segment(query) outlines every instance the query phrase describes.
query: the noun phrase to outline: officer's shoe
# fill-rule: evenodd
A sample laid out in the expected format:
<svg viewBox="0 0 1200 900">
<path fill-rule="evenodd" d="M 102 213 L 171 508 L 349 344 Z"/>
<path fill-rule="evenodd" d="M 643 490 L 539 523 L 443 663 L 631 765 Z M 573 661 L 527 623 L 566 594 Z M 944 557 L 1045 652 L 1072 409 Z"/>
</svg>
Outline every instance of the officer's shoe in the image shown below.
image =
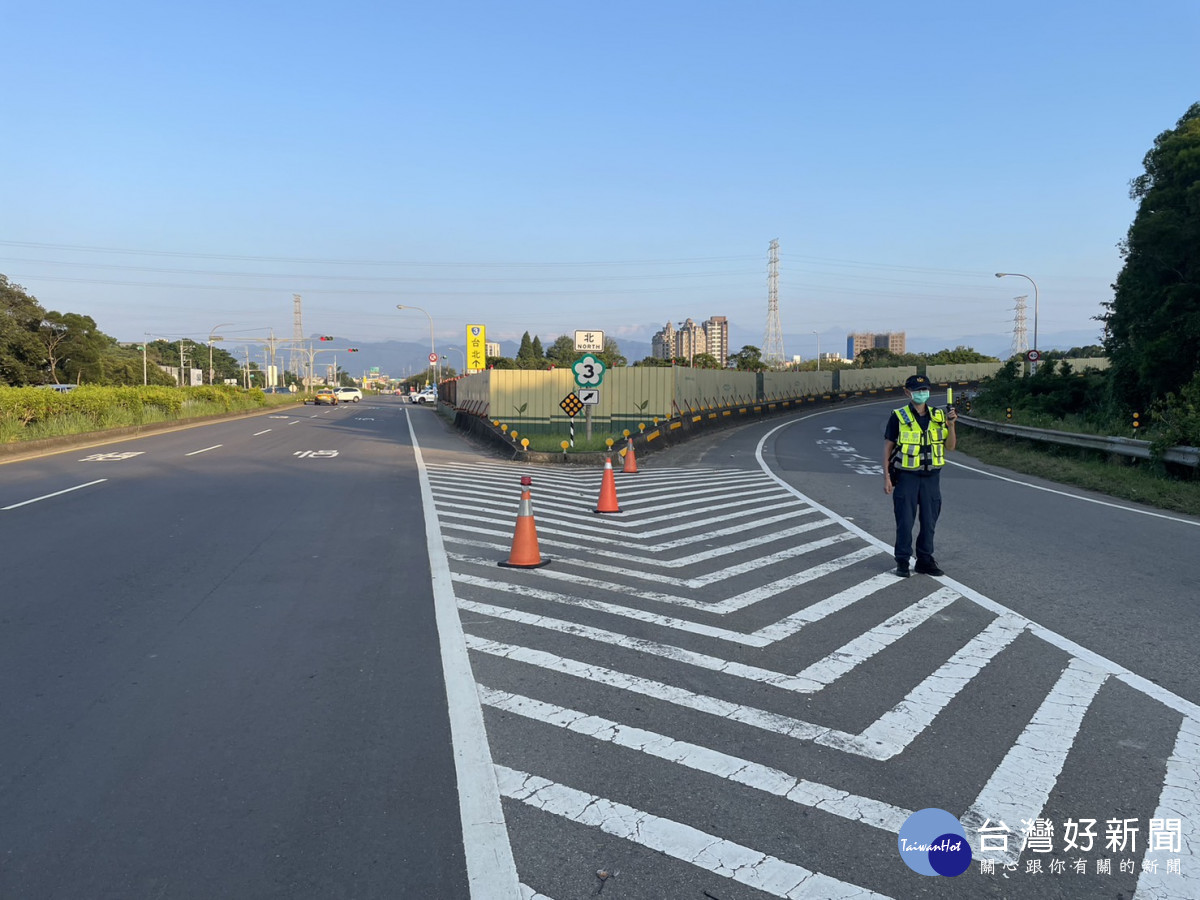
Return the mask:
<svg viewBox="0 0 1200 900">
<path fill-rule="evenodd" d="M 895 570 L 892 571 L 895 576 L 907 578 L 911 575 L 909 563 L 907 560 L 901 561 L 897 559 L 897 566 Z"/>
<path fill-rule="evenodd" d="M 944 571 L 938 567 L 935 560 L 931 559 L 925 562 L 918 561 L 915 567 L 915 571 L 919 574 L 923 574 L 936 577 L 945 575 Z"/>
</svg>

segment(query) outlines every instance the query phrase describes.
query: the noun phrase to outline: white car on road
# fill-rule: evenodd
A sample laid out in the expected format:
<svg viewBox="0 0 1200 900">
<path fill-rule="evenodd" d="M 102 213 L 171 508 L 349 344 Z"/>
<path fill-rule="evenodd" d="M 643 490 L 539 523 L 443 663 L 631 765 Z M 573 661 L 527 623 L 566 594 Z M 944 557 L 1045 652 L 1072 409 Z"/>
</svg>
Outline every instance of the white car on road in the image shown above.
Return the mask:
<svg viewBox="0 0 1200 900">
<path fill-rule="evenodd" d="M 431 388 L 420 391 L 410 397 L 412 403 L 423 403 L 432 404 L 436 402 L 436 392 Z"/>
<path fill-rule="evenodd" d="M 358 402 L 362 400 L 363 396 L 360 389 L 353 387 L 338 387 L 335 392 L 339 401 L 344 402 Z"/>
</svg>

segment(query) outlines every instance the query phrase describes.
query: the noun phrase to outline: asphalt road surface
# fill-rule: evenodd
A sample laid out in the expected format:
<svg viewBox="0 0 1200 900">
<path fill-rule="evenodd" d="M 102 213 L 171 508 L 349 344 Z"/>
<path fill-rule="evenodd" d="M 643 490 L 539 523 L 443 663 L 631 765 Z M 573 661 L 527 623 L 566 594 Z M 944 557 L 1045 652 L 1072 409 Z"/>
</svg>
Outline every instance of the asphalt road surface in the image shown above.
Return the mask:
<svg viewBox="0 0 1200 900">
<path fill-rule="evenodd" d="M 365 402 L 240 419 L 0 466 L 0 544 L 5 550 L 0 616 L 0 899 L 51 898 L 462 897 L 467 892 L 455 778 L 418 483 L 404 405 Z"/>
<path fill-rule="evenodd" d="M 747 425 L 641 458 L 638 474 L 615 473 L 621 513 L 597 516 L 601 470 L 513 463 L 467 443 L 428 411 L 387 399 L 281 417 L 254 417 L 0 467 L 0 532 L 6 551 L 0 644 L 0 897 L 336 897 L 749 900 L 772 897 L 1193 898 L 1200 896 L 1200 671 L 1196 580 L 1189 562 L 1200 522 L 997 471 L 957 455 L 943 477 L 945 504 L 936 547 L 946 578 L 890 576 L 893 522 L 879 467 L 886 405 L 850 406 Z M 932 807 L 961 819 L 974 860 L 953 882 L 911 871 L 897 848 L 911 814 Z M 542 568 L 507 569 L 523 475 L 530 475 Z"/>
</svg>

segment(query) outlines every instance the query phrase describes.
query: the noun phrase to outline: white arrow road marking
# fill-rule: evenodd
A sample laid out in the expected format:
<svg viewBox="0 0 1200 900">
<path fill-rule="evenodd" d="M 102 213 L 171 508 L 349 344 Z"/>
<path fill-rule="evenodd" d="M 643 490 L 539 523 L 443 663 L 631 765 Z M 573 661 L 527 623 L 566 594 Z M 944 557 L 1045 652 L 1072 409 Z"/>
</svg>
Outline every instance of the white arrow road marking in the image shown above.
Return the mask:
<svg viewBox="0 0 1200 900">
<path fill-rule="evenodd" d="M 44 495 L 1 508 L 0 511 L 5 511 L 10 510 L 68 493 L 105 482 L 109 479 L 99 479 L 93 481 L 58 491 L 50 494 Z"/>
<path fill-rule="evenodd" d="M 501 794 L 548 813 L 599 829 L 606 833 L 632 841 L 708 871 L 780 898 L 820 897 L 824 900 L 868 900 L 885 896 L 762 853 L 683 824 L 520 771 L 496 765 Z"/>
</svg>

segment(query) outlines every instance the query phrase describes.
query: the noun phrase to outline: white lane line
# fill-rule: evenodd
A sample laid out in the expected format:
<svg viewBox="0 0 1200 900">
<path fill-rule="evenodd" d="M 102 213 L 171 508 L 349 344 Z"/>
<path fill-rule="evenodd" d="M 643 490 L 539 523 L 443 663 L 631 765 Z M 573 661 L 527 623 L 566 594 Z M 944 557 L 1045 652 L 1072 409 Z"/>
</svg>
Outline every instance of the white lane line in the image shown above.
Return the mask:
<svg viewBox="0 0 1200 900">
<path fill-rule="evenodd" d="M 885 896 L 760 852 L 680 823 L 520 771 L 497 765 L 498 780 L 503 795 L 550 814 L 589 826 L 701 868 L 706 871 L 780 898 L 821 898 L 825 900 L 868 900 Z"/>
<path fill-rule="evenodd" d="M 736 757 L 705 747 L 596 716 L 522 696 L 503 692 L 479 685 L 481 701 L 487 706 L 612 744 L 631 749 L 785 799 L 795 804 L 817 809 L 896 834 L 913 811 L 791 775 L 784 771 Z"/>
<path fill-rule="evenodd" d="M 419 477 L 431 580 L 456 771 L 465 860 L 471 900 L 518 900 L 521 894 L 478 695 L 466 647 L 429 481 L 411 417 L 405 413 Z"/>
<path fill-rule="evenodd" d="M 946 460 L 948 464 L 976 473 L 1033 489 L 1054 494 L 1072 499 L 1109 507 L 1142 515 L 1159 518 L 1187 525 L 1200 526 L 1200 520 L 1185 519 L 1180 517 L 1131 507 L 1117 503 L 1096 499 L 1065 491 L 1034 484 L 983 470 L 950 460 Z"/>
<path fill-rule="evenodd" d="M 1009 750 L 976 799 L 959 819 L 968 832 L 977 832 L 989 819 L 992 827 L 1002 822 L 1020 835 L 1022 821 L 1032 822 L 1041 815 L 1073 745 L 1086 713 L 1108 674 L 1077 659 L 1072 659 L 1033 717 Z M 1007 865 L 1017 863 L 1021 853 L 1020 841 L 1009 837 L 1007 850 L 984 850 L 981 855 Z"/>
<path fill-rule="evenodd" d="M 271 431 L 273 429 L 267 429 L 253 434 L 252 436 L 259 436 L 263 434 L 265 434 Z"/>
<path fill-rule="evenodd" d="M 522 900 L 553 900 L 546 895 L 537 892 L 532 888 L 522 882 L 519 886 Z"/>
<path fill-rule="evenodd" d="M 1076 656 L 1109 673 L 1136 690 L 1189 718 L 1200 720 L 1200 705 L 1184 698 L 1160 686 L 1116 662 L 1107 658 L 1048 628 L 1018 614 L 972 588 L 946 576 L 940 576 L 938 581 L 955 589 L 963 596 L 998 616 L 1018 617 L 1027 624 L 1030 633 L 1071 655 Z M 756 447 L 756 458 L 763 471 L 787 491 L 854 533 L 890 557 L 894 548 L 834 511 L 810 498 L 773 473 L 768 467 L 763 456 L 763 448 L 772 435 L 784 428 L 811 417 L 807 416 L 781 424 L 763 435 Z"/>
<path fill-rule="evenodd" d="M 555 561 L 567 566 L 576 565 L 584 568 L 589 572 L 599 572 L 622 577 L 650 581 L 655 584 L 680 588 L 695 589 L 749 572 L 758 571 L 774 563 L 791 559 L 848 540 L 854 540 L 855 536 L 842 532 L 803 544 L 797 544 L 769 556 L 747 559 L 740 563 L 715 570 L 706 574 L 686 579 L 655 572 L 641 572 L 626 566 L 612 566 L 585 559 L 575 560 L 558 556 Z M 451 558 L 457 561 L 492 566 L 496 560 L 451 553 Z M 482 542 L 452 541 L 457 545 L 465 545 L 506 552 L 509 547 Z M 816 522 L 810 524 L 813 529 L 823 527 L 828 523 Z M 622 586 L 610 582 L 610 588 Z"/>
<path fill-rule="evenodd" d="M 185 454 L 185 456 L 190 456 L 195 455 L 219 448 L 223 446 L 222 444 L 218 444 L 210 447 L 204 448 L 200 450 L 190 452 Z"/>
<path fill-rule="evenodd" d="M 105 482 L 109 479 L 100 479 L 45 495 L 0 508 L 0 512 L 15 509 L 47 499 L 55 497 L 101 483 Z"/>
<path fill-rule="evenodd" d="M 1200 896 L 1200 796 L 1196 787 L 1200 784 L 1200 721 L 1185 716 L 1179 728 L 1173 753 L 1168 760 L 1163 788 L 1153 818 L 1164 822 L 1178 820 L 1180 827 L 1176 843 L 1172 843 L 1169 829 L 1163 828 L 1169 838 L 1159 847 L 1147 845 L 1135 893 L 1135 900 L 1194 900 Z M 1178 860 L 1179 872 L 1170 872 L 1170 860 Z"/>
</svg>

